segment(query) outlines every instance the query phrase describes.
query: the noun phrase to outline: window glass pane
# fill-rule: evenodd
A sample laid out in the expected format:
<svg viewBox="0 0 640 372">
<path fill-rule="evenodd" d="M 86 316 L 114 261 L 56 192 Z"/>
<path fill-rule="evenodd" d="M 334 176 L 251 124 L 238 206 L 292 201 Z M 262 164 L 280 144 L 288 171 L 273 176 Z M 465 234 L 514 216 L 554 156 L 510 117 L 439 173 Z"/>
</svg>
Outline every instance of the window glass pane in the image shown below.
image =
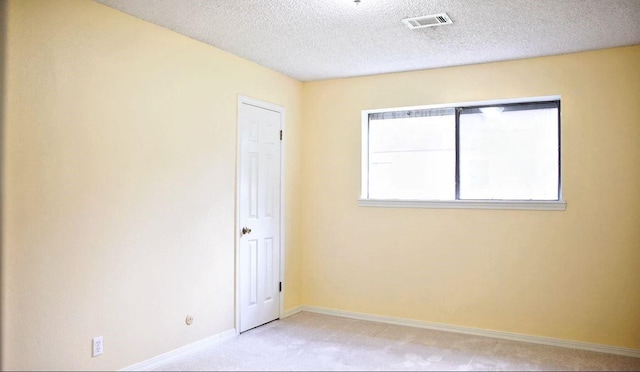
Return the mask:
<svg viewBox="0 0 640 372">
<path fill-rule="evenodd" d="M 434 200 L 455 200 L 455 117 L 449 109 L 449 114 L 443 115 L 377 120 L 370 117 L 369 124 L 369 157 L 368 171 L 369 199 L 411 199 Z"/>
<path fill-rule="evenodd" d="M 481 112 L 477 109 L 463 109 L 460 116 L 459 135 L 460 199 L 544 200 L 558 200 L 559 162 L 558 108 L 546 108 L 532 109 L 529 105 L 527 109 L 505 106 L 502 112 L 498 110 Z"/>
</svg>

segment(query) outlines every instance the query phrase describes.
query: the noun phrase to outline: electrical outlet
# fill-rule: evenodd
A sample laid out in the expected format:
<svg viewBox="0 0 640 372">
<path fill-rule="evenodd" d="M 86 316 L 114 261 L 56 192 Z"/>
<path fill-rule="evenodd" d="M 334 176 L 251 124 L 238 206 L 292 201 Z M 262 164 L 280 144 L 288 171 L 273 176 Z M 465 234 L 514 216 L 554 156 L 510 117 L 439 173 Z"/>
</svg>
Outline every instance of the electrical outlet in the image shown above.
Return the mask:
<svg viewBox="0 0 640 372">
<path fill-rule="evenodd" d="M 104 337 L 101 336 L 93 338 L 93 346 L 92 357 L 96 357 L 103 354 L 103 338 Z"/>
</svg>

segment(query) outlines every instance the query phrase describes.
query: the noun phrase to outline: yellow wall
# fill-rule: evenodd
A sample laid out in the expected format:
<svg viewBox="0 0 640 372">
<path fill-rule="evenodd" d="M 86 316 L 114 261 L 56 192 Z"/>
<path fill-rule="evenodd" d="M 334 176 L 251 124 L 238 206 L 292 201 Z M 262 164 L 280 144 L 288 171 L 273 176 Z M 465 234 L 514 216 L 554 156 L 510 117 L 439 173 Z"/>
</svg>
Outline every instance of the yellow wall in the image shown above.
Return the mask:
<svg viewBox="0 0 640 372">
<path fill-rule="evenodd" d="M 7 369 L 120 369 L 234 327 L 234 247 L 237 95 L 242 94 L 286 107 L 286 144 L 287 236 L 286 309 L 299 305 L 299 240 L 300 139 L 302 83 L 224 52 L 91 1 L 22 1 L 9 1 L 4 149 L 2 324 L 2 368 Z M 91 338 L 104 335 L 105 355 L 91 359 Z M 186 326 L 184 320 L 187 313 L 196 316 L 193 326 Z"/>
<path fill-rule="evenodd" d="M 535 335 L 640 349 L 640 46 L 576 54 L 489 64 L 308 83 L 304 85 L 303 232 L 303 303 L 312 306 Z M 547 95 L 562 95 L 563 190 L 568 206 L 565 212 L 547 211 L 408 209 L 357 207 L 360 188 L 360 110 L 394 107 Z"/>
</svg>

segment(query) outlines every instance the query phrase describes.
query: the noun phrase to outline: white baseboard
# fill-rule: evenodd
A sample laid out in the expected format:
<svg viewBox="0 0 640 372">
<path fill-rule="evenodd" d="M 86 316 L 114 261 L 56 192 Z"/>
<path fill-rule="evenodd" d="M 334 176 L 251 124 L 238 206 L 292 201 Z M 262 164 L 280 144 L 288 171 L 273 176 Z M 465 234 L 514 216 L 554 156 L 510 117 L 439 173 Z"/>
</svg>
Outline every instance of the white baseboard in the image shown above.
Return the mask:
<svg viewBox="0 0 640 372">
<path fill-rule="evenodd" d="M 120 371 L 148 371 L 162 366 L 186 355 L 203 349 L 210 346 L 217 344 L 223 341 L 236 336 L 237 334 L 235 329 L 231 329 L 215 335 L 214 335 L 193 343 L 184 346 L 160 355 L 124 368 Z"/>
<path fill-rule="evenodd" d="M 296 314 L 302 311 L 303 311 L 304 306 L 300 305 L 287 310 L 283 312 L 282 319 L 283 319 Z"/>
<path fill-rule="evenodd" d="M 582 342 L 560 339 L 484 329 L 429 322 L 407 319 L 382 316 L 324 308 L 312 306 L 300 306 L 291 309 L 292 315 L 298 312 L 303 311 L 369 321 L 436 330 L 503 339 L 517 341 L 583 350 L 613 354 L 640 358 L 640 350 L 628 348 Z"/>
<path fill-rule="evenodd" d="M 561 347 L 627 356 L 640 358 L 640 350 L 606 345 L 559 339 L 514 333 L 467 327 L 446 324 L 383 316 L 324 308 L 312 306 L 301 305 L 284 311 L 282 319 L 304 311 L 334 316 L 406 326 L 487 337 Z M 138 363 L 122 369 L 122 371 L 148 371 L 162 366 L 176 359 L 236 336 L 236 329 L 231 329 L 226 331 Z"/>
</svg>

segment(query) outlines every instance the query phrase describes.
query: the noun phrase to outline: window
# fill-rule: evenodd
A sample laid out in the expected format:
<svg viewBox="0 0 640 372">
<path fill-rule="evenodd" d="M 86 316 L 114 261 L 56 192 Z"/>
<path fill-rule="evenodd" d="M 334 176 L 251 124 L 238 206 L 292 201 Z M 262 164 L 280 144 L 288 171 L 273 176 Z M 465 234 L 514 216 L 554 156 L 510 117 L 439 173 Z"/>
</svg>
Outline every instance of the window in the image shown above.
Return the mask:
<svg viewBox="0 0 640 372">
<path fill-rule="evenodd" d="M 363 112 L 363 138 L 362 191 L 360 206 L 461 207 L 536 209 L 565 209 L 565 203 L 561 200 L 560 165 L 560 102 L 558 97 L 532 101 L 482 102 L 446 106 L 402 109 L 372 110 Z"/>
</svg>

